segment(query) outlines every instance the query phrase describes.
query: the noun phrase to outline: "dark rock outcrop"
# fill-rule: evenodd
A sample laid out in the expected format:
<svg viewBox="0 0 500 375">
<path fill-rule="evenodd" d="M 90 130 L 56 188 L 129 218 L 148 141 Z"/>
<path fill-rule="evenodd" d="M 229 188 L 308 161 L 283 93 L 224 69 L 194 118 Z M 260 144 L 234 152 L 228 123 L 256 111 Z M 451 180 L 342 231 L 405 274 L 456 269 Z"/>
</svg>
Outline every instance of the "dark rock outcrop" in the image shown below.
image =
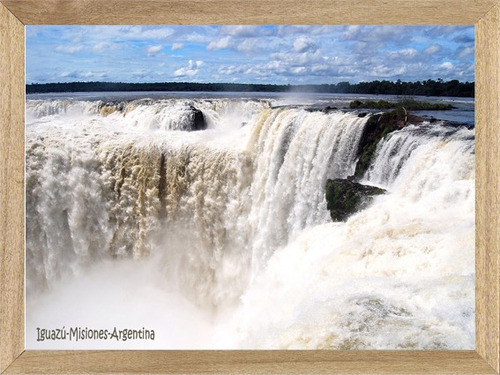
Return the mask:
<svg viewBox="0 0 500 375">
<path fill-rule="evenodd" d="M 194 131 L 203 130 L 207 129 L 207 124 L 206 122 L 202 111 L 198 109 L 193 106 L 189 106 L 192 112 L 192 121 L 191 130 Z"/>
<path fill-rule="evenodd" d="M 127 102 L 119 101 L 110 101 L 108 102 L 100 102 L 98 105 L 98 111 L 101 115 L 105 117 L 115 112 L 118 112 L 123 113 L 128 105 L 128 103 Z"/>
<path fill-rule="evenodd" d="M 329 112 L 338 110 L 338 108 L 333 106 L 325 106 L 327 107 L 323 108 L 323 112 L 325 113 L 329 113 Z"/>
<path fill-rule="evenodd" d="M 351 177 L 347 179 L 328 179 L 326 183 L 326 189 L 325 193 L 327 204 L 327 208 L 330 212 L 331 217 L 333 221 L 343 221 L 356 212 L 368 205 L 374 196 L 384 194 L 385 190 L 377 187 L 360 184 L 353 181 Z"/>
<path fill-rule="evenodd" d="M 411 123 L 416 124 L 422 122 L 423 118 L 409 114 L 405 108 L 399 108 L 393 111 L 373 115 L 368 119 L 366 124 L 358 146 L 358 160 L 355 172 L 355 176 L 361 178 L 369 166 L 375 153 L 377 145 L 385 136 L 394 131 L 402 128 Z"/>
</svg>

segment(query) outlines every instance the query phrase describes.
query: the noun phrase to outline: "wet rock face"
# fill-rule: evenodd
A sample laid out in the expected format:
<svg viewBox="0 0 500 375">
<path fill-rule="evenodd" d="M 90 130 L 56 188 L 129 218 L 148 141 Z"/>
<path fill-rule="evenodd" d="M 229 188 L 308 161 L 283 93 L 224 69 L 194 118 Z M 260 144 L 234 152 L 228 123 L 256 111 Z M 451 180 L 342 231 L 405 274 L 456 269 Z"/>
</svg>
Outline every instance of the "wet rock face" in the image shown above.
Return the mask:
<svg viewBox="0 0 500 375">
<path fill-rule="evenodd" d="M 377 187 L 356 183 L 349 178 L 347 179 L 336 179 L 334 180 L 328 179 L 326 183 L 326 190 L 325 194 L 327 202 L 327 208 L 330 212 L 331 217 L 333 221 L 344 221 L 351 215 L 367 206 L 376 195 L 384 194 L 386 190 Z"/>
<path fill-rule="evenodd" d="M 368 168 L 376 151 L 377 144 L 386 136 L 393 131 L 398 130 L 411 123 L 413 124 L 417 124 L 423 121 L 423 118 L 409 114 L 404 108 L 400 108 L 393 111 L 387 112 L 380 114 L 371 115 L 366 124 L 358 146 L 358 162 L 356 166 L 355 175 L 356 177 L 361 178 Z"/>
<path fill-rule="evenodd" d="M 193 106 L 189 106 L 192 112 L 192 121 L 191 130 L 194 131 L 203 130 L 207 129 L 207 125 L 202 111 L 198 109 Z"/>
</svg>

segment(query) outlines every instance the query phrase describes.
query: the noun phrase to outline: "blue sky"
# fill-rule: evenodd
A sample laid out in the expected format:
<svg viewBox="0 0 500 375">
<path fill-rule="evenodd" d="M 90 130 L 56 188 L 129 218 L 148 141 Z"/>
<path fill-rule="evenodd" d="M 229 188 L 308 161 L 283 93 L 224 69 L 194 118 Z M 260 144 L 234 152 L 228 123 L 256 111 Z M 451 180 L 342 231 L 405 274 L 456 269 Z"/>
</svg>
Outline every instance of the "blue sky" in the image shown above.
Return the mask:
<svg viewBox="0 0 500 375">
<path fill-rule="evenodd" d="M 87 81 L 130 82 L 164 82 L 169 81 L 298 84 L 313 84 L 370 81 L 379 79 L 413 81 L 431 79 L 474 81 L 474 26 L 308 26 L 27 26 L 26 34 L 27 60 L 27 83 Z"/>
</svg>

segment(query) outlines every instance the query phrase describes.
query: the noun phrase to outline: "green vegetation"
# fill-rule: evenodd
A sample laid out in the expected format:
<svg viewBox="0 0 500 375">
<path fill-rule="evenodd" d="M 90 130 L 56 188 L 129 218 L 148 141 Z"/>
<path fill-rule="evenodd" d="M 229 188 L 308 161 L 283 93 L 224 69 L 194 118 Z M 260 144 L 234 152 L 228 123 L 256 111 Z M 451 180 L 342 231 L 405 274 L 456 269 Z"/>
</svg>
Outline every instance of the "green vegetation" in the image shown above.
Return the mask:
<svg viewBox="0 0 500 375">
<path fill-rule="evenodd" d="M 355 84 L 347 82 L 342 82 L 335 84 L 305 85 L 244 84 L 228 83 L 200 83 L 178 82 L 144 83 L 82 82 L 35 84 L 26 85 L 27 93 L 72 92 L 94 92 L 117 91 L 179 91 L 234 92 L 305 92 L 330 93 L 407 95 L 470 97 L 474 97 L 474 82 L 461 82 L 454 80 L 448 82 L 438 79 L 437 81 L 431 80 L 412 82 L 403 82 L 399 80 L 395 82 L 385 81 L 362 82 Z"/>
<path fill-rule="evenodd" d="M 333 221 L 343 221 L 356 212 L 368 204 L 373 197 L 377 195 L 384 194 L 385 190 L 375 187 L 361 184 L 354 182 L 349 179 L 334 179 L 336 180 L 327 179 L 325 189 L 325 196 L 327 203 L 327 208 L 330 212 L 331 217 Z"/>
<path fill-rule="evenodd" d="M 351 102 L 349 107 L 352 109 L 375 109 L 384 110 L 396 108 L 404 108 L 407 110 L 450 110 L 456 108 L 451 105 L 442 103 L 432 103 L 421 101 L 416 100 L 412 98 L 404 99 L 397 102 L 392 103 L 385 100 L 373 101 L 366 101 L 364 102 L 357 100 Z"/>
<path fill-rule="evenodd" d="M 387 101 L 383 100 L 378 101 L 367 101 L 363 102 L 359 100 L 355 100 L 350 103 L 349 108 L 352 109 L 379 109 L 383 110 L 388 109 L 395 108 L 395 103 L 391 103 Z"/>
<path fill-rule="evenodd" d="M 343 90 L 338 92 L 368 94 L 383 94 L 403 96 L 403 95 L 412 96 L 440 96 L 463 97 L 474 97 L 474 82 L 459 82 L 458 80 L 444 81 L 442 79 L 434 80 L 429 80 L 410 82 L 404 82 L 400 80 L 393 82 L 385 80 L 381 81 L 363 82 L 353 85 L 346 82 L 341 82 L 336 85 Z"/>
</svg>

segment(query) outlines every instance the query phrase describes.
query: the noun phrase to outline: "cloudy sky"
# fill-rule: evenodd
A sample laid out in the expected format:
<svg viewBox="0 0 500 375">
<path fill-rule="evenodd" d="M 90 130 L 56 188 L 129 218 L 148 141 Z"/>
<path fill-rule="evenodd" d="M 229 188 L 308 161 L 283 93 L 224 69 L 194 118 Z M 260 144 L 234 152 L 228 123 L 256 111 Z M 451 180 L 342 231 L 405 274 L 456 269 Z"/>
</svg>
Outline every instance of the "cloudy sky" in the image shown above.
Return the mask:
<svg viewBox="0 0 500 375">
<path fill-rule="evenodd" d="M 431 79 L 474 81 L 474 26 L 27 26 L 27 83 L 86 81 L 130 82 L 163 82 L 167 81 L 299 84 L 311 84 L 370 81 L 378 79 L 413 81 Z"/>
</svg>

